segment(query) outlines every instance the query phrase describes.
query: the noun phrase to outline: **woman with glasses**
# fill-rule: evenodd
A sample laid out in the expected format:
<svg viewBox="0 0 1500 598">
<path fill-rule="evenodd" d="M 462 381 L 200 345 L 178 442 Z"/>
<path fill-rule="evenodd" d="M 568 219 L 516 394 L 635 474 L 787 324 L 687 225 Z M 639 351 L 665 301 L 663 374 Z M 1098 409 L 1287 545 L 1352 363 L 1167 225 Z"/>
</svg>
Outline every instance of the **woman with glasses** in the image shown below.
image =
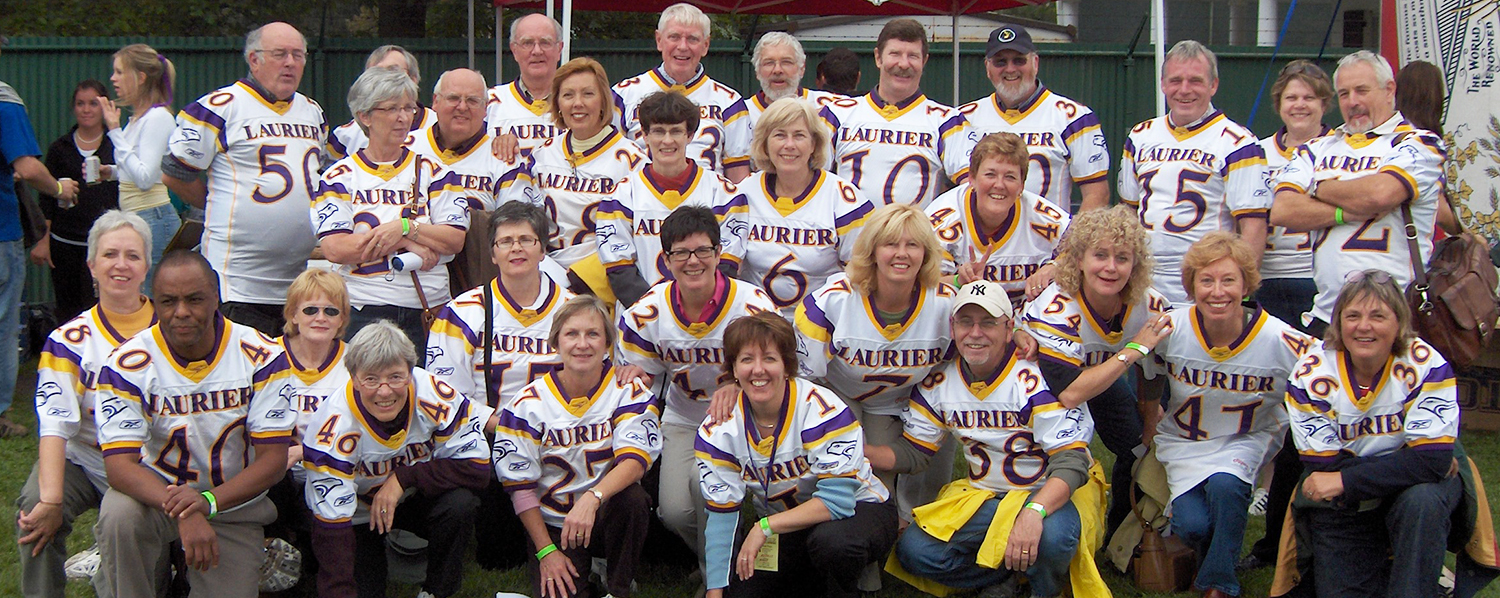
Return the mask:
<svg viewBox="0 0 1500 598">
<path fill-rule="evenodd" d="M 176 233 L 182 221 L 171 203 L 167 187 L 162 181 L 161 160 L 167 152 L 168 139 L 175 129 L 172 108 L 175 68 L 172 62 L 146 44 L 130 44 L 113 55 L 113 73 L 110 79 L 120 104 L 130 107 L 132 117 L 128 123 L 121 121 L 121 109 L 106 97 L 100 97 L 104 123 L 114 147 L 115 173 L 119 181 L 119 207 L 143 217 L 151 228 L 156 244 L 151 263 L 160 261 L 163 249 Z M 145 285 L 150 289 L 149 273 Z"/>
<path fill-rule="evenodd" d="M 629 596 L 636 567 L 640 559 L 650 521 L 649 498 L 638 482 L 661 451 L 661 434 L 654 394 L 638 379 L 618 376 L 608 358 L 617 338 L 609 322 L 608 307 L 595 296 L 578 296 L 566 302 L 554 317 L 548 341 L 557 351 L 562 365 L 531 383 L 505 404 L 494 438 L 494 471 L 504 483 L 537 559 L 532 572 L 536 597 L 551 598 L 610 595 Z M 593 591 L 587 580 L 593 558 L 603 558 L 608 565 L 604 591 Z"/>
<path fill-rule="evenodd" d="M 887 446 L 902 435 L 901 417 L 913 386 L 950 359 L 950 305 L 957 291 L 939 279 L 943 253 L 926 215 L 913 205 L 893 204 L 874 210 L 867 220 L 844 273 L 832 275 L 822 287 L 806 296 L 796 311 L 799 349 L 806 358 L 799 360 L 801 375 L 832 388 L 859 420 L 869 443 Z M 911 508 L 932 501 L 941 487 L 952 479 L 951 469 L 932 468 L 926 474 L 903 477 L 899 488 L 895 474 L 879 470 L 883 483 L 895 489 L 903 516 L 908 516 Z M 939 451 L 938 462 L 952 462 L 955 445 L 950 441 Z"/>
<path fill-rule="evenodd" d="M 420 86 L 421 80 L 420 67 L 415 56 L 400 45 L 382 45 L 371 51 L 366 60 L 365 69 L 382 68 L 400 71 L 410 77 L 414 84 Z M 357 117 L 349 122 L 334 128 L 328 134 L 328 153 L 335 159 L 341 159 L 364 148 L 369 144 L 367 134 L 360 124 Z M 438 120 L 435 111 L 430 107 L 419 104 L 410 125 L 410 133 L 407 138 L 414 139 L 424 135 Z"/>
<path fill-rule="evenodd" d="M 1260 279 L 1255 252 L 1233 232 L 1215 231 L 1193 244 L 1183 256 L 1181 280 L 1192 306 L 1170 313 L 1170 333 L 1151 350 L 1141 349 L 1140 353 L 1155 353 L 1155 363 L 1148 375 L 1158 378 L 1165 375 L 1171 395 L 1154 433 L 1155 456 L 1164 465 L 1171 497 L 1171 529 L 1199 554 L 1200 564 L 1193 586 L 1209 598 L 1240 595 L 1241 588 L 1235 569 L 1247 521 L 1251 489 L 1266 458 L 1278 448 L 1286 428 L 1286 412 L 1281 405 L 1289 375 L 1298 359 L 1315 341 L 1259 308 L 1242 303 L 1256 290 Z M 1159 396 L 1149 390 L 1144 396 Z"/>
<path fill-rule="evenodd" d="M 741 317 L 776 309 L 762 289 L 731 278 L 719 270 L 722 246 L 720 223 L 713 209 L 702 206 L 680 206 L 660 224 L 660 240 L 670 279 L 654 287 L 619 318 L 622 376 L 647 375 L 666 378 L 665 409 L 662 418 L 663 441 L 658 498 L 661 521 L 701 556 L 705 515 L 694 448 L 697 428 L 703 424 L 710 400 L 722 388 L 733 389 L 733 382 L 724 378 L 722 350 L 726 326 Z M 653 100 L 655 94 L 642 103 L 642 111 Z"/>
<path fill-rule="evenodd" d="M 797 376 L 799 359 L 795 332 L 791 324 L 771 311 L 737 319 L 724 331 L 724 373 L 736 381 L 739 389 L 729 419 L 700 428 L 695 442 L 701 489 L 709 511 L 706 530 L 707 597 L 736 596 L 768 598 L 815 596 L 850 598 L 861 596 L 856 583 L 866 565 L 886 557 L 896 539 L 898 519 L 887 488 L 874 476 L 864 453 L 864 438 L 855 415 L 830 390 Z M 740 532 L 739 517 L 746 500 L 760 518 Z"/>
<path fill-rule="evenodd" d="M 89 229 L 87 251 L 89 272 L 98 286 L 99 300 L 96 306 L 62 324 L 48 336 L 37 365 L 36 409 L 40 439 L 37 460 L 16 501 L 16 534 L 21 572 L 20 585 L 23 595 L 59 598 L 65 594 L 64 564 L 68 557 L 67 540 L 76 516 L 99 505 L 108 487 L 103 458 L 96 436 L 96 406 L 89 388 L 115 347 L 156 322 L 153 305 L 140 291 L 150 263 L 152 240 L 150 228 L 139 216 L 119 209 L 104 212 Z"/>
<path fill-rule="evenodd" d="M 475 406 L 456 390 L 416 365 L 416 350 L 404 333 L 388 321 L 377 321 L 354 335 L 345 350 L 344 365 L 351 379 L 340 392 L 325 399 L 309 422 L 302 437 L 305 473 L 305 500 L 318 522 L 313 527 L 313 551 L 318 561 L 318 596 L 375 598 L 386 594 L 386 534 L 395 528 L 408 531 L 428 540 L 426 577 L 421 591 L 437 597 L 453 596 L 461 586 L 467 541 L 479 502 L 475 494 L 488 481 L 490 453 Z"/>
<path fill-rule="evenodd" d="M 719 238 L 724 249 L 718 261 L 729 276 L 734 276 L 744 256 L 745 198 L 726 177 L 702 167 L 684 153 L 698 126 L 699 108 L 679 92 L 658 92 L 646 97 L 636 110 L 652 162 L 624 181 L 615 195 L 600 204 L 596 235 L 600 259 L 605 265 L 614 295 L 625 306 L 632 306 L 652 286 L 671 275 L 659 236 L 661 221 L 680 206 L 695 205 L 710 207 L 720 224 Z"/>
<path fill-rule="evenodd" d="M 751 155 L 756 171 L 737 186 L 747 199 L 749 228 L 746 234 L 745 259 L 738 277 L 764 288 L 782 315 L 790 321 L 807 293 L 820 287 L 850 260 L 860 230 L 874 206 L 857 188 L 834 173 L 822 169 L 829 150 L 829 130 L 819 118 L 812 104 L 799 98 L 785 98 L 772 104 L 759 118 L 752 141 Z"/>
<path fill-rule="evenodd" d="M 1302 480 L 1293 511 L 1299 527 L 1299 549 L 1312 552 L 1311 575 L 1316 596 L 1438 596 L 1445 552 L 1455 509 L 1467 499 L 1465 472 L 1472 467 L 1458 445 L 1459 411 L 1453 370 L 1441 354 L 1415 335 L 1407 302 L 1389 274 L 1376 269 L 1353 273 L 1337 295 L 1326 339 L 1314 345 L 1297 364 L 1284 396 L 1296 447 L 1309 474 Z"/>
<path fill-rule="evenodd" d="M 349 109 L 369 136 L 368 146 L 337 162 L 324 171 L 310 215 L 325 258 L 337 264 L 347 283 L 352 307 L 347 334 L 356 334 L 362 327 L 380 319 L 392 320 L 416 346 L 426 347 L 427 326 L 422 314 L 449 301 L 448 269 L 438 266 L 463 248 L 468 220 L 468 203 L 457 177 L 438 163 L 421 157 L 403 145 L 416 109 L 417 85 L 402 71 L 375 67 L 362 73 L 348 93 Z"/>
</svg>

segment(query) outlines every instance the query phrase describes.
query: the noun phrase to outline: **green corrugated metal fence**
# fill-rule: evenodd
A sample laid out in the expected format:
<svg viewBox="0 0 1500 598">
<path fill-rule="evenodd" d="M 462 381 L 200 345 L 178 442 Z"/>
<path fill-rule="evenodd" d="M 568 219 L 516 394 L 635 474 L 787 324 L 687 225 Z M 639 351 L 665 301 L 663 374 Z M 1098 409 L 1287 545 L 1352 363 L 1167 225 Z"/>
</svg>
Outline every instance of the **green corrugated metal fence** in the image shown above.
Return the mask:
<svg viewBox="0 0 1500 598">
<path fill-rule="evenodd" d="M 91 77 L 107 83 L 112 52 L 129 43 L 145 42 L 175 61 L 178 75 L 175 108 L 246 74 L 241 38 L 13 38 L 0 57 L 0 79 L 12 85 L 24 98 L 42 148 L 71 127 L 70 94 L 76 82 Z M 1133 59 L 1127 59 L 1127 48 L 1115 45 L 1068 44 L 1041 46 L 1040 78 L 1053 90 L 1091 107 L 1098 113 L 1113 156 L 1118 156 L 1124 133 L 1136 123 L 1154 115 L 1154 68 L 1149 46 L 1140 47 Z M 368 52 L 381 43 L 400 43 L 419 57 L 424 99 L 441 71 L 467 64 L 466 43 L 460 39 L 431 40 L 313 39 L 301 90 L 322 104 L 333 127 L 350 119 L 344 98 L 349 84 L 358 76 Z M 1242 124 L 1248 118 L 1270 58 L 1268 48 L 1217 48 L 1221 82 L 1216 105 Z M 633 76 L 660 63 L 659 54 L 651 41 L 578 42 L 572 55 L 597 57 L 614 80 Z M 743 41 L 717 40 L 703 63 L 711 76 L 746 93 L 758 89 Z M 931 98 L 944 103 L 952 102 L 952 44 L 932 44 L 922 84 Z M 982 44 L 963 44 L 960 97 L 964 102 L 990 93 L 991 87 L 985 76 Z M 45 273 L 32 266 L 28 276 L 27 302 L 50 301 L 51 291 Z M 812 85 L 817 61 L 837 43 L 809 43 L 805 84 Z M 491 40 L 479 40 L 476 67 L 490 79 L 495 71 Z M 1280 125 L 1265 99 L 1252 129 L 1264 137 Z M 879 79 L 871 57 L 862 61 L 861 89 L 871 88 Z M 1283 49 L 1275 67 L 1293 58 L 1312 58 L 1317 53 L 1309 49 Z M 863 56 L 871 56 L 873 42 L 844 44 Z M 506 58 L 507 79 L 514 76 L 516 66 Z M 1339 55 L 1325 56 L 1327 69 Z M 1336 111 L 1327 120 L 1337 123 Z"/>
</svg>

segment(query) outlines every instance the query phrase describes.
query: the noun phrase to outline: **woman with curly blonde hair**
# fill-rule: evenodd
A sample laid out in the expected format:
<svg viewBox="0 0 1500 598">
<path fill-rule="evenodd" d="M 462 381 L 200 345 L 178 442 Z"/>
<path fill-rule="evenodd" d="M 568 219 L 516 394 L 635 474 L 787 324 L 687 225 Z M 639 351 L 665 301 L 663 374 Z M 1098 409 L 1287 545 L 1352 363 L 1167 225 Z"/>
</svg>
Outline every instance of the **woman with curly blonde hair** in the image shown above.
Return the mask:
<svg viewBox="0 0 1500 598">
<path fill-rule="evenodd" d="M 1059 247 L 1054 282 L 1029 303 L 1021 320 L 1022 328 L 1036 339 L 1039 347 L 1039 364 L 1049 387 L 1068 409 L 1088 401 L 1098 433 L 1116 457 L 1111 480 L 1114 491 L 1106 520 L 1108 533 L 1113 531 L 1130 511 L 1127 489 L 1131 487 L 1131 470 L 1136 458 L 1133 449 L 1146 440 L 1161 413 L 1154 396 L 1139 394 L 1127 375 L 1167 332 L 1163 315 L 1171 307 L 1165 296 L 1150 288 L 1153 263 L 1148 236 L 1134 212 L 1125 206 L 1086 212 L 1074 218 Z"/>
<path fill-rule="evenodd" d="M 927 217 L 918 208 L 905 204 L 890 204 L 872 212 L 855 244 L 846 272 L 831 276 L 822 287 L 808 294 L 798 306 L 795 319 L 800 345 L 807 358 L 800 360 L 800 374 L 834 390 L 858 418 L 870 443 L 885 445 L 897 441 L 903 432 L 901 416 L 912 388 L 945 360 L 951 336 L 948 318 L 956 289 L 939 280 L 943 253 Z M 927 473 L 902 476 L 897 492 L 900 505 L 906 509 L 935 500 L 937 491 L 951 479 L 951 468 L 930 468 Z M 898 485 L 894 473 L 876 472 L 888 486 Z M 940 462 L 951 462 L 955 445 L 949 441 L 942 450 L 947 453 Z"/>
</svg>

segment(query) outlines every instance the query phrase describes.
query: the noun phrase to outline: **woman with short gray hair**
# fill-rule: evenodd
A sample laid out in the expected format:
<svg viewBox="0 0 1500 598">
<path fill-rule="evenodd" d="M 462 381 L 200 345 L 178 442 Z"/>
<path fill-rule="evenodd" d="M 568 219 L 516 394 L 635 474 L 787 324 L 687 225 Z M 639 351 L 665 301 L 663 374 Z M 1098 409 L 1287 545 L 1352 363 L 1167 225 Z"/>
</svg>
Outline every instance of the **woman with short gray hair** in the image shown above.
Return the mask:
<svg viewBox="0 0 1500 598">
<path fill-rule="evenodd" d="M 420 68 L 415 56 L 400 45 L 382 45 L 373 50 L 365 62 L 365 69 L 382 68 L 401 70 L 416 86 L 421 84 Z M 342 159 L 368 146 L 368 138 L 358 119 L 358 117 L 330 131 L 328 138 L 328 148 L 335 159 Z M 413 133 L 425 133 L 437 120 L 435 111 L 417 101 L 418 109 L 411 123 L 409 131 Z M 413 98 L 417 97 L 416 90 L 412 91 Z"/>
<path fill-rule="evenodd" d="M 479 414 L 469 400 L 436 377 L 415 365 L 417 356 L 413 343 L 391 322 L 382 320 L 365 327 L 350 340 L 343 363 L 352 376 L 343 393 L 322 402 L 302 437 L 306 476 L 305 497 L 319 524 L 313 527 L 313 551 L 319 561 L 318 592 L 322 597 L 384 596 L 386 587 L 385 534 L 396 528 L 408 531 L 427 540 L 427 568 L 422 594 L 443 598 L 455 594 L 461 586 L 466 550 L 479 500 L 475 494 L 488 483 L 490 455 Z"/>
<path fill-rule="evenodd" d="M 349 90 L 348 105 L 360 127 L 369 134 L 369 146 L 333 164 L 324 174 L 310 215 L 326 259 L 337 264 L 347 280 L 352 310 L 348 335 L 379 319 L 389 319 L 402 329 L 416 346 L 425 347 L 427 327 L 423 311 L 435 309 L 450 300 L 447 269 L 438 266 L 462 249 L 469 220 L 467 201 L 455 176 L 445 166 L 425 159 L 403 146 L 416 110 L 417 85 L 402 71 L 378 67 L 366 70 Z"/>
</svg>

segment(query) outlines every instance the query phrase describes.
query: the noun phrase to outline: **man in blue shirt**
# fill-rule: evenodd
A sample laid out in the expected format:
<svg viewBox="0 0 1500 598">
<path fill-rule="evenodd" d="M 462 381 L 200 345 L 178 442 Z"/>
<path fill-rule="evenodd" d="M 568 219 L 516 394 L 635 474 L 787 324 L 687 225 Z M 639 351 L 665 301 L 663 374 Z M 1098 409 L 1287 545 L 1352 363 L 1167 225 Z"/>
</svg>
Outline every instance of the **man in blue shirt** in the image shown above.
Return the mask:
<svg viewBox="0 0 1500 598">
<path fill-rule="evenodd" d="M 61 205 L 69 207 L 76 198 L 78 186 L 76 181 L 54 178 L 39 159 L 41 152 L 21 98 L 8 84 L 0 80 L 0 342 L 0 396 L 0 438 L 30 433 L 25 427 L 10 420 L 4 415 L 10 406 L 16 383 L 18 360 L 17 348 L 19 307 L 26 276 L 27 249 L 23 245 L 18 199 L 15 193 L 15 180 L 19 179 L 39 191 L 58 197 Z M 0 35 L 0 48 L 8 41 Z"/>
</svg>

